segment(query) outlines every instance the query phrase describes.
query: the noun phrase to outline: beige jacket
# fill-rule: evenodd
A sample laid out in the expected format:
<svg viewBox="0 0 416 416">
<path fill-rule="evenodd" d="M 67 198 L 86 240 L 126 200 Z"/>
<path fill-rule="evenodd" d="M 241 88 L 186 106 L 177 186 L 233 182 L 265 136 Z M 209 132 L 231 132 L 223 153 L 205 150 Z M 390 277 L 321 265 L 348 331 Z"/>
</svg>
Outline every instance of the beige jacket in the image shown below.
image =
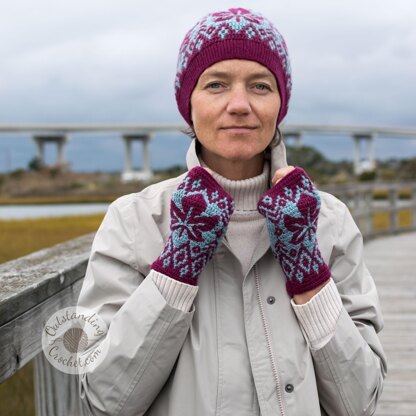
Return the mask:
<svg viewBox="0 0 416 416">
<path fill-rule="evenodd" d="M 169 232 L 169 210 L 171 195 L 183 179 L 182 176 L 153 185 L 141 192 L 121 197 L 111 205 L 95 238 L 87 271 L 78 304 L 93 310 L 106 321 L 110 329 L 102 342 L 103 350 L 109 349 L 104 360 L 95 370 L 80 377 L 80 396 L 93 415 L 202 416 L 307 415 L 370 415 L 374 413 L 386 372 L 385 356 L 376 333 L 382 329 L 383 323 L 374 282 L 363 262 L 362 237 L 345 205 L 330 194 L 321 193 L 322 202 L 317 235 L 320 250 L 329 267 L 343 304 L 332 337 L 322 348 L 313 349 L 295 314 L 285 288 L 285 278 L 270 249 L 268 235 L 265 227 L 246 276 L 241 275 L 238 261 L 225 240 L 199 277 L 199 290 L 190 312 L 184 312 L 169 305 L 155 283 L 150 265 L 162 251 Z M 286 165 L 285 150 L 283 144 L 272 150 L 271 171 Z M 188 168 L 199 164 L 193 142 L 187 156 Z M 276 302 L 266 302 L 271 295 Z"/>
</svg>

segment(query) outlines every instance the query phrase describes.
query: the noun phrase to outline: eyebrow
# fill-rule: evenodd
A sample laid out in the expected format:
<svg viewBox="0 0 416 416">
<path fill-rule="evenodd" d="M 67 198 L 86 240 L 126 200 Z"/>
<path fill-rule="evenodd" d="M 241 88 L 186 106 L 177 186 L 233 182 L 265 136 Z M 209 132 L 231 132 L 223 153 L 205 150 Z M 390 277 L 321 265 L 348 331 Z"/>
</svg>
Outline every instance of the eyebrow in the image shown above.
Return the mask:
<svg viewBox="0 0 416 416">
<path fill-rule="evenodd" d="M 208 71 L 201 75 L 201 80 L 211 77 L 218 78 L 230 78 L 231 76 L 229 72 L 219 71 Z M 254 79 L 265 78 L 274 79 L 274 78 L 273 74 L 272 74 L 267 71 L 260 71 L 252 74 L 247 78 L 251 80 Z"/>
</svg>

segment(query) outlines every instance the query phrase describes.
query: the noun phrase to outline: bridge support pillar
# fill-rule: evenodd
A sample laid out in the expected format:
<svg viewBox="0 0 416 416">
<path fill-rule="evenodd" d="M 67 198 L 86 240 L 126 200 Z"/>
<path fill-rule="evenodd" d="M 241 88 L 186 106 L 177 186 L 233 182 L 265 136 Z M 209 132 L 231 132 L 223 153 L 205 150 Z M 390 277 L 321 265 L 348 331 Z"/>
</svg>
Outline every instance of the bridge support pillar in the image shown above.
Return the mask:
<svg viewBox="0 0 416 416">
<path fill-rule="evenodd" d="M 354 134 L 352 137 L 354 141 L 354 172 L 357 176 L 364 172 L 369 172 L 374 171 L 375 167 L 374 148 L 375 134 Z M 364 158 L 362 155 L 362 143 L 365 143 L 366 147 L 366 155 Z"/>
<path fill-rule="evenodd" d="M 36 135 L 32 136 L 37 148 L 37 158 L 41 166 L 46 166 L 45 159 L 45 153 L 44 148 L 46 143 L 55 143 L 57 146 L 57 159 L 55 165 L 56 166 L 61 168 L 66 167 L 66 164 L 64 156 L 64 147 L 68 140 L 67 135 Z"/>
<path fill-rule="evenodd" d="M 149 143 L 152 138 L 151 134 L 147 133 L 141 134 L 126 134 L 122 136 L 125 146 L 125 158 L 124 169 L 122 173 L 122 181 L 126 182 L 130 181 L 139 180 L 147 181 L 153 177 L 153 173 L 150 167 Z M 142 170 L 134 170 L 133 166 L 132 155 L 132 143 L 135 141 L 140 141 L 142 144 Z"/>
</svg>

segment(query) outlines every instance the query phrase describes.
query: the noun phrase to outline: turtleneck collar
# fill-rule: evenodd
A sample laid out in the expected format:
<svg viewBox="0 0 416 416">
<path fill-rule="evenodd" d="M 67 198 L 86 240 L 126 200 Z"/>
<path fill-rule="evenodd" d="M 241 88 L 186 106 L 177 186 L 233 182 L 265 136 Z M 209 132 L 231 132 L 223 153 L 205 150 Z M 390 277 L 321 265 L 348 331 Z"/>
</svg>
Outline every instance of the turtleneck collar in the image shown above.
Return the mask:
<svg viewBox="0 0 416 416">
<path fill-rule="evenodd" d="M 212 175 L 222 187 L 235 201 L 235 211 L 257 211 L 257 203 L 261 196 L 267 191 L 269 180 L 270 164 L 266 159 L 263 168 L 263 172 L 259 175 L 252 178 L 241 180 L 230 180 L 211 170 L 212 171 Z M 210 168 L 208 167 L 201 158 L 200 160 L 201 166 Z"/>
<path fill-rule="evenodd" d="M 269 160 L 270 164 L 270 172 L 274 172 L 278 169 L 283 167 L 287 167 L 286 154 L 285 146 L 282 140 L 278 145 L 266 152 L 266 160 Z M 192 167 L 201 165 L 198 158 L 196 146 L 196 141 L 197 140 L 193 139 L 190 145 L 186 155 L 187 168 L 190 170 Z M 272 186 L 271 182 L 268 187 Z M 271 180 L 271 175 L 269 179 Z"/>
</svg>

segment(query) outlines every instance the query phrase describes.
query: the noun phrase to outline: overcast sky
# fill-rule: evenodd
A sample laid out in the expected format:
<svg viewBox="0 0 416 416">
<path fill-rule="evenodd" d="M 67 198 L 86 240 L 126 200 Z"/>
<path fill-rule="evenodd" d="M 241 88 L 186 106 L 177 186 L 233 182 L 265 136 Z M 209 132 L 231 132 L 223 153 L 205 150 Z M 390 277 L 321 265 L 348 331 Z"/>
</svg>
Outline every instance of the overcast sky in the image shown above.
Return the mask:
<svg viewBox="0 0 416 416">
<path fill-rule="evenodd" d="M 304 0 L 209 1 L 204 3 L 193 0 L 158 1 L 140 0 L 73 0 L 69 1 L 49 0 L 2 0 L 0 18 L 0 123 L 59 122 L 158 122 L 163 123 L 182 122 L 175 104 L 173 86 L 178 48 L 185 33 L 198 19 L 210 11 L 239 6 L 255 9 L 273 21 L 287 41 L 293 72 L 293 92 L 286 123 L 356 124 L 416 127 L 416 0 L 368 0 L 364 1 Z M 416 156 L 416 141 L 401 141 L 399 147 Z M 377 148 L 388 152 L 398 147 L 385 144 Z"/>
</svg>

